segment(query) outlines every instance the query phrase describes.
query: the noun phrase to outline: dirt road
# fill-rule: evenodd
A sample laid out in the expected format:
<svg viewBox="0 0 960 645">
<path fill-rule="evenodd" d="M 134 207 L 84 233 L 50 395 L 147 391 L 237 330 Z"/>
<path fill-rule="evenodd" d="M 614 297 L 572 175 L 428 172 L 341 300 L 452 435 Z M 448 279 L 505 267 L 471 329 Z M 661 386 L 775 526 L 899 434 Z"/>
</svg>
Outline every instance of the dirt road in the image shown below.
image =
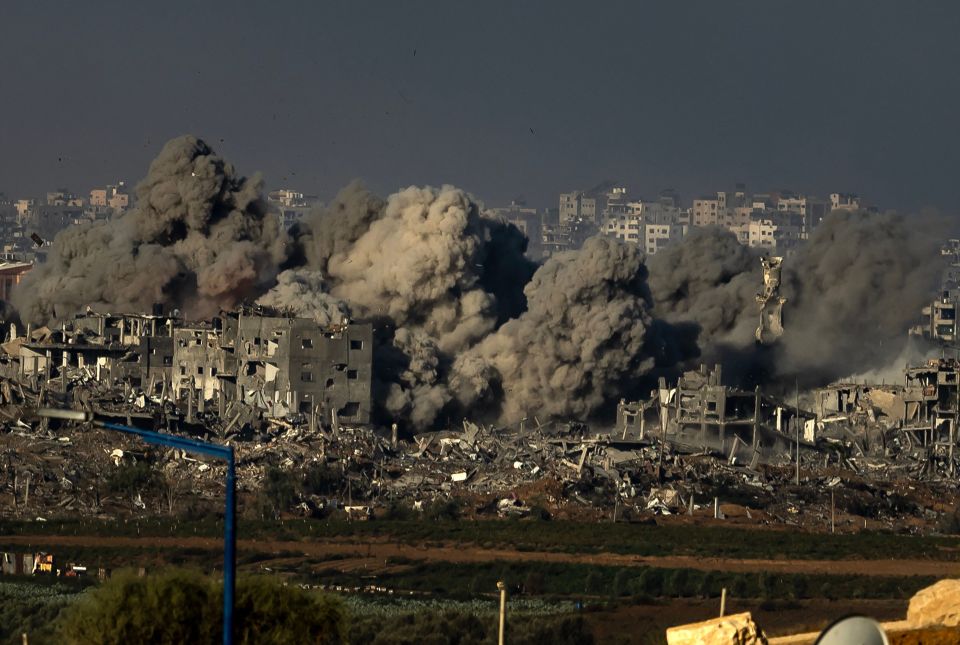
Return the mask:
<svg viewBox="0 0 960 645">
<path fill-rule="evenodd" d="M 626 567 L 687 568 L 712 571 L 789 573 L 886 576 L 960 576 L 960 562 L 910 559 L 861 560 L 745 559 L 684 556 L 641 556 L 609 553 L 577 554 L 536 551 L 519 551 L 507 548 L 483 548 L 468 544 L 445 544 L 438 546 L 413 546 L 377 539 L 360 542 L 334 539 L 326 540 L 279 541 L 273 540 L 240 540 L 237 545 L 240 551 L 276 554 L 276 559 L 287 559 L 300 555 L 311 558 L 338 557 L 324 565 L 344 571 L 360 569 L 379 570 L 389 568 L 388 558 L 401 558 L 418 561 L 475 562 L 504 561 L 571 563 Z M 171 549 L 192 548 L 219 549 L 223 543 L 215 538 L 188 537 L 148 538 L 81 536 L 8 536 L 0 538 L 6 544 L 29 545 L 35 548 L 63 546 L 118 548 Z"/>
</svg>

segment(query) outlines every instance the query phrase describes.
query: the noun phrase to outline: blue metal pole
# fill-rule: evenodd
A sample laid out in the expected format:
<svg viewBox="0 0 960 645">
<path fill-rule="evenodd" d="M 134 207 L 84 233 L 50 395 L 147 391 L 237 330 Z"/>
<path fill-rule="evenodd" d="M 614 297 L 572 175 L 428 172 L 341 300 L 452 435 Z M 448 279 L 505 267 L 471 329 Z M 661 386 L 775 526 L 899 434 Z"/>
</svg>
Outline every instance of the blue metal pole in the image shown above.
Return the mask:
<svg viewBox="0 0 960 645">
<path fill-rule="evenodd" d="M 236 544 L 235 515 L 236 511 L 235 490 L 235 461 L 232 447 L 231 446 L 227 462 L 226 502 L 225 513 L 224 558 L 223 597 L 223 645 L 233 645 L 233 615 L 235 592 Z"/>
<path fill-rule="evenodd" d="M 236 561 L 236 480 L 234 451 L 233 447 L 199 441 L 194 439 L 165 434 L 93 419 L 92 414 L 80 411 L 43 408 L 37 410 L 37 416 L 76 421 L 89 421 L 99 427 L 138 436 L 148 443 L 177 448 L 225 460 L 227 464 L 225 516 L 224 550 L 223 611 L 223 645 L 232 645 L 234 641 L 233 624 L 233 614 L 235 595 Z"/>
</svg>

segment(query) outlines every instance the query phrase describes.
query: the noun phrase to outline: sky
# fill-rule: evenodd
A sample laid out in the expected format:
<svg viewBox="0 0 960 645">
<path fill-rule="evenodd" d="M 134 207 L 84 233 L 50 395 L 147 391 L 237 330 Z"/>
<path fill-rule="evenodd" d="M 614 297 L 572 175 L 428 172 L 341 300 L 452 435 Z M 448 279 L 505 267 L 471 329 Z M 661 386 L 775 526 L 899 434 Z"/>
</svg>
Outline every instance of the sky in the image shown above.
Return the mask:
<svg viewBox="0 0 960 645">
<path fill-rule="evenodd" d="M 187 132 L 203 138 L 244 174 L 263 173 L 268 189 L 290 187 L 329 199 L 339 187 L 358 177 L 383 195 L 409 185 L 459 185 L 491 207 L 520 198 L 537 207 L 556 206 L 558 193 L 611 180 L 643 197 L 672 186 L 686 201 L 743 182 L 754 192 L 788 189 L 825 196 L 831 192 L 856 192 L 880 207 L 909 211 L 931 206 L 955 213 L 960 165 L 960 2 L 823 2 L 570 2 L 563 0 L 516 2 L 128 2 L 69 3 L 41 1 L 0 5 L 0 190 L 9 197 L 34 196 L 62 185 L 78 193 L 121 179 L 135 184 L 166 140 Z"/>
</svg>

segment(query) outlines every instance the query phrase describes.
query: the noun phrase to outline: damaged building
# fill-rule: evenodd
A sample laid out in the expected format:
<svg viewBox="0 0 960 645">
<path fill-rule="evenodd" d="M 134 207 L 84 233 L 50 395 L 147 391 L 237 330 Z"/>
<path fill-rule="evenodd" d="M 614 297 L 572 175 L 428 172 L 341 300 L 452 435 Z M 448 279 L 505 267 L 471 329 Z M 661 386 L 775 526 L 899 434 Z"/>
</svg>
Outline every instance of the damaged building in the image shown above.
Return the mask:
<svg viewBox="0 0 960 645">
<path fill-rule="evenodd" d="M 240 401 L 269 418 L 298 414 L 314 417 L 314 422 L 334 426 L 370 423 L 372 364 L 372 325 L 352 322 L 323 328 L 311 319 L 284 316 L 270 310 L 248 308 L 237 312 L 226 312 L 206 322 L 184 322 L 177 313 L 115 315 L 90 312 L 63 323 L 59 329 L 29 329 L 20 337 L 12 327 L 11 338 L 3 346 L 5 356 L 3 375 L 30 383 L 34 389 L 68 393 L 71 383 L 91 383 L 106 387 L 139 392 L 158 401 L 170 401 L 186 411 L 191 423 L 194 413 L 216 412 L 222 415 L 231 402 Z"/>
<path fill-rule="evenodd" d="M 370 423 L 372 364 L 372 325 L 350 323 L 321 328 L 312 320 L 271 315 L 250 310 L 242 310 L 223 319 L 223 347 L 236 358 L 236 383 L 238 400 L 267 411 L 274 417 L 294 413 L 325 418 L 335 427 L 341 423 L 364 424 Z"/>
<path fill-rule="evenodd" d="M 711 371 L 704 366 L 683 374 L 673 387 L 668 386 L 665 378 L 660 379 L 659 387 L 646 402 L 619 402 L 617 413 L 617 432 L 623 437 L 658 439 L 686 452 L 710 451 L 727 456 L 729 460 L 755 464 L 776 452 L 795 452 L 798 437 L 802 445 L 812 446 L 812 415 L 761 394 L 759 387 L 750 391 L 724 385 L 721 380 L 721 366 L 717 365 Z"/>
</svg>

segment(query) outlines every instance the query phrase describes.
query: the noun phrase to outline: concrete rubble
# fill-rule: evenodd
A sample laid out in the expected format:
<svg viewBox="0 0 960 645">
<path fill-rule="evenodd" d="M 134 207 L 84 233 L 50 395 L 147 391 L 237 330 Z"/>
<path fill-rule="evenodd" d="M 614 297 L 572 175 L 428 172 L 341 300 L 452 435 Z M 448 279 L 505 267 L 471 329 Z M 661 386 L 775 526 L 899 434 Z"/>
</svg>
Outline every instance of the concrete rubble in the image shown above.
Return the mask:
<svg viewBox="0 0 960 645">
<path fill-rule="evenodd" d="M 673 627 L 666 630 L 667 645 L 766 645 L 767 641 L 763 633 L 757 626 L 749 612 L 725 616 L 691 624 Z"/>
<path fill-rule="evenodd" d="M 464 418 L 445 430 L 417 434 L 370 425 L 372 357 L 369 325 L 343 324 L 330 328 L 250 308 L 222 314 L 208 323 L 182 323 L 175 313 L 127 316 L 88 313 L 57 329 L 11 330 L 0 354 L 0 495 L 3 513 L 19 517 L 52 516 L 81 512 L 106 515 L 174 513 L 205 503 L 212 507 L 222 494 L 223 466 L 171 450 L 159 450 L 111 433 L 35 418 L 33 409 L 43 406 L 83 409 L 119 423 L 230 443 L 237 451 L 241 499 L 260 496 L 274 469 L 317 480 L 276 512 L 315 516 L 351 507 L 350 516 L 369 517 L 399 504 L 419 510 L 456 497 L 467 516 L 523 516 L 694 522 L 721 520 L 738 523 L 781 524 L 847 531 L 873 527 L 927 532 L 955 511 L 957 459 L 956 450 L 958 361 L 941 359 L 905 370 L 903 385 L 843 383 L 786 398 L 724 385 L 720 366 L 686 372 L 672 383 L 663 378 L 646 400 L 619 402 L 614 422 L 591 424 L 529 418 L 509 427 L 489 426 Z M 146 461 L 162 480 L 123 487 L 114 474 Z"/>
</svg>

